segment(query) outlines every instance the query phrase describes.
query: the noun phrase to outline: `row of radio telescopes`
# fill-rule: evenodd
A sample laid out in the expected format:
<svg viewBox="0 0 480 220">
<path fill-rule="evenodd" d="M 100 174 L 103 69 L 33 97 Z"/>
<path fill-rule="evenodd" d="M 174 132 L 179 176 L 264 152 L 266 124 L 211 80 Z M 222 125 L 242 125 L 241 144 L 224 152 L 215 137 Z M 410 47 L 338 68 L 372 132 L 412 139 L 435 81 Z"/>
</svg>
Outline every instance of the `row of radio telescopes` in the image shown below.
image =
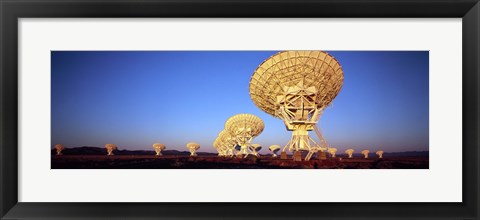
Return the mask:
<svg viewBox="0 0 480 220">
<path fill-rule="evenodd" d="M 196 152 L 199 148 L 200 150 L 200 145 L 197 143 L 193 142 L 189 142 L 186 146 L 187 148 L 190 152 L 190 156 L 197 156 Z M 166 148 L 167 147 L 163 144 L 159 143 L 154 143 L 152 146 L 156 154 L 154 155 L 158 156 L 162 156 L 161 152 L 165 150 Z M 105 147 L 108 156 L 110 156 L 114 155 L 113 151 L 117 150 L 117 146 L 114 144 L 106 144 Z M 56 144 L 55 146 L 56 154 L 58 155 L 62 155 L 62 151 L 66 148 L 61 144 Z"/>
<path fill-rule="evenodd" d="M 325 109 L 329 107 L 342 88 L 344 80 L 344 75 L 341 65 L 334 57 L 323 51 L 284 51 L 273 55 L 260 64 L 254 72 L 249 82 L 249 91 L 251 99 L 258 108 L 274 117 L 283 120 L 287 130 L 293 132 L 290 141 L 282 148 L 281 159 L 287 159 L 286 151 L 293 152 L 293 160 L 302 161 L 302 152 L 306 152 L 304 160 L 310 160 L 313 154 L 317 153 L 319 158 L 325 158 L 327 152 L 334 157 L 336 152 L 336 148 L 330 148 L 320 129 L 317 124 Z M 230 157 L 246 157 L 251 154 L 257 156 L 261 146 L 250 142 L 264 130 L 264 122 L 258 117 L 251 114 L 239 114 L 233 116 L 226 121 L 224 130 L 219 133 L 213 144 L 219 155 Z M 191 151 L 191 156 L 195 156 L 199 147 L 198 143 L 188 143 L 187 148 Z M 273 145 L 268 148 L 276 156 L 281 147 L 277 145 Z M 161 144 L 153 144 L 158 156 L 165 147 Z M 309 131 L 314 131 L 320 140 L 317 144 L 309 135 Z M 116 146 L 108 143 L 105 147 L 110 155 Z M 344 152 L 352 157 L 354 149 L 349 149 Z M 367 159 L 369 151 L 365 150 L 361 152 Z M 376 151 L 377 155 L 381 158 L 384 151 Z"/>
<path fill-rule="evenodd" d="M 261 145 L 257 144 L 247 145 L 249 144 L 243 145 L 248 147 L 242 151 L 242 146 L 238 145 L 233 141 L 233 148 L 226 148 L 220 147 L 219 138 L 217 138 L 214 143 L 214 147 L 218 152 L 218 157 L 231 157 L 235 156 L 240 157 L 246 157 L 250 154 L 260 158 L 258 151 L 262 149 Z M 186 145 L 188 150 L 190 151 L 190 156 L 193 157 L 197 156 L 196 151 L 200 149 L 200 144 L 193 142 L 191 142 Z M 152 146 L 155 152 L 155 156 L 162 156 L 162 152 L 166 149 L 166 145 L 159 143 L 154 143 Z M 105 147 L 108 156 L 114 155 L 113 152 L 118 147 L 114 144 L 106 144 Z M 282 148 L 278 145 L 271 145 L 268 150 L 272 152 L 272 157 L 274 158 L 278 157 L 277 152 Z M 62 151 L 66 148 L 61 144 L 55 144 L 56 155 L 62 155 Z M 328 148 L 327 152 L 329 153 L 332 158 L 336 158 L 337 148 Z M 353 157 L 354 149 L 347 149 L 344 153 L 348 155 L 348 159 Z M 363 158 L 368 158 L 370 151 L 368 150 L 364 150 L 360 153 L 365 157 Z M 378 158 L 382 158 L 384 152 L 380 150 L 375 152 Z M 222 131 L 220 135 L 226 135 L 222 133 L 226 131 Z"/>
</svg>

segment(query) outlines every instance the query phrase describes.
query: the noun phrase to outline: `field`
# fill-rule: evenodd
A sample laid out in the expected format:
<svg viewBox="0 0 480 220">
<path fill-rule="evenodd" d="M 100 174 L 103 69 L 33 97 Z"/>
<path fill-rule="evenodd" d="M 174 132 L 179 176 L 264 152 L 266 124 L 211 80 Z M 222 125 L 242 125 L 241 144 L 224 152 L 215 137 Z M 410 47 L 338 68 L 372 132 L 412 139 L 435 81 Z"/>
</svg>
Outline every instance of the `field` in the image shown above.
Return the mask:
<svg viewBox="0 0 480 220">
<path fill-rule="evenodd" d="M 332 158 L 328 158 L 325 160 L 313 159 L 309 161 L 294 162 L 291 158 L 284 160 L 267 156 L 262 156 L 259 158 L 252 156 L 245 158 L 223 158 L 212 155 L 200 155 L 196 157 L 190 157 L 187 155 L 168 155 L 157 157 L 153 155 L 115 155 L 111 156 L 103 155 L 52 155 L 51 166 L 52 169 L 283 169 L 376 169 L 429 169 L 429 163 L 428 157 L 418 156 L 392 157 L 388 157 L 380 159 L 374 158 L 365 159 L 360 157 L 352 158 L 344 158 L 340 157 Z"/>
</svg>

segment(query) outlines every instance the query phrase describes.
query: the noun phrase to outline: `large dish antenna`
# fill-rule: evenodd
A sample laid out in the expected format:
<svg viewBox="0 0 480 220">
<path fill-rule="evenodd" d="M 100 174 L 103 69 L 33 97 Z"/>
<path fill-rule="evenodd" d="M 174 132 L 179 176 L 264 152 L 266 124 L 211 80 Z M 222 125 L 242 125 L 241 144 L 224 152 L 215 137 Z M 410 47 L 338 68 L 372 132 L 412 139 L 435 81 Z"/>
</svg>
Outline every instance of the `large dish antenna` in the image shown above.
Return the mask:
<svg viewBox="0 0 480 220">
<path fill-rule="evenodd" d="M 236 143 L 241 147 L 237 155 L 244 155 L 244 157 L 247 157 L 249 153 L 248 147 L 249 147 L 251 141 L 263 131 L 264 127 L 264 122 L 258 117 L 254 115 L 250 114 L 238 114 L 231 117 L 226 121 L 225 125 L 225 129 L 231 136 L 235 138 Z"/>
<path fill-rule="evenodd" d="M 284 51 L 276 54 L 267 59 L 256 69 L 251 78 L 250 83 L 250 95 L 255 105 L 265 112 L 284 121 L 287 130 L 292 131 L 292 137 L 282 151 L 310 151 L 304 159 L 308 161 L 316 151 L 325 151 L 328 145 L 324 144 L 320 145 L 316 143 L 309 136 L 307 132 L 313 130 L 325 108 L 327 108 L 338 94 L 343 84 L 344 78 L 343 71 L 340 64 L 334 57 L 323 51 Z M 318 137 L 323 141 L 323 136 Z"/>
<path fill-rule="evenodd" d="M 219 136 L 214 140 L 213 145 L 214 149 L 215 148 L 218 153 L 219 158 L 220 157 L 222 157 L 226 156 L 227 150 L 222 139 L 219 134 Z"/>
<path fill-rule="evenodd" d="M 219 134 L 218 138 L 219 136 L 221 143 L 221 144 L 225 149 L 226 147 L 226 156 L 231 157 L 232 157 L 237 154 L 237 149 L 236 151 L 235 147 L 237 144 L 235 137 L 231 136 L 229 132 L 225 130 L 222 130 Z"/>
</svg>

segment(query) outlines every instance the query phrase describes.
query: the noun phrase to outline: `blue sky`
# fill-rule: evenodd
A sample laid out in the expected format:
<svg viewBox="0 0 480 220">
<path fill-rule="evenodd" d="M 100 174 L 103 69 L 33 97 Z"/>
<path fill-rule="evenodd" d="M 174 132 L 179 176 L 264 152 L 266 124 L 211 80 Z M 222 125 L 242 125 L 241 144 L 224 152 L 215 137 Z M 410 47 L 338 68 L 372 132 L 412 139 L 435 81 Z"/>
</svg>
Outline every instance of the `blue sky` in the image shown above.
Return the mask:
<svg viewBox="0 0 480 220">
<path fill-rule="evenodd" d="M 251 143 L 258 143 L 264 146 L 261 153 L 267 153 L 267 147 L 273 144 L 285 145 L 291 137 L 291 132 L 287 131 L 282 121 L 265 113 L 255 106 L 249 95 L 249 80 L 255 69 L 266 59 L 279 51 L 51 51 L 52 79 L 51 109 L 52 123 L 52 145 L 60 143 L 67 147 L 94 146 L 102 147 L 107 143 L 115 143 L 121 149 L 139 149 L 150 150 L 154 142 L 165 143 L 168 149 L 186 150 L 186 143 L 192 141 L 200 143 L 202 151 L 214 152 L 212 143 L 230 116 L 241 113 L 250 113 L 259 116 L 265 123 L 265 130 Z M 319 123 L 329 144 L 343 152 L 346 148 L 378 150 L 389 152 L 428 150 L 429 100 L 429 51 L 326 51 L 338 59 L 343 68 L 345 79 L 343 87 L 332 106 L 326 110 Z M 309 134 L 318 141 L 313 131 Z"/>
</svg>

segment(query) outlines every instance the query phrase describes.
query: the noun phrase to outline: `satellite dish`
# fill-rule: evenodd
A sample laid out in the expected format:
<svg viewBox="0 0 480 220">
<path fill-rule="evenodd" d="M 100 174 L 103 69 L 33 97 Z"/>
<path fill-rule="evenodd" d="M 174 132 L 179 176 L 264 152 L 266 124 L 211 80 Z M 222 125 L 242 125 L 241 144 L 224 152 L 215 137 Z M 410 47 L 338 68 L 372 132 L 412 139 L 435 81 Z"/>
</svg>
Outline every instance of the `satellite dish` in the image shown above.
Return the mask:
<svg viewBox="0 0 480 220">
<path fill-rule="evenodd" d="M 337 150 L 337 148 L 328 148 L 327 152 L 331 155 L 332 158 L 335 158 Z"/>
<path fill-rule="evenodd" d="M 162 156 L 162 153 L 161 152 L 166 149 L 166 146 L 164 144 L 158 143 L 154 143 L 152 146 L 156 153 L 155 157 L 156 156 Z"/>
<path fill-rule="evenodd" d="M 106 144 L 105 147 L 107 151 L 107 155 L 110 156 L 114 155 L 113 152 L 113 151 L 117 149 L 117 146 L 114 144 Z"/>
<path fill-rule="evenodd" d="M 214 148 L 217 150 L 219 158 L 220 157 L 226 156 L 227 152 L 227 149 L 223 140 L 221 136 L 219 135 L 215 140 L 213 144 Z"/>
<path fill-rule="evenodd" d="M 352 149 L 348 149 L 344 152 L 349 156 L 347 157 L 352 158 L 353 156 L 354 150 Z"/>
<path fill-rule="evenodd" d="M 269 148 L 269 150 L 273 153 L 272 157 L 275 157 L 273 158 L 277 157 L 277 154 L 276 154 L 280 149 L 281 147 L 278 145 L 271 145 Z"/>
<path fill-rule="evenodd" d="M 378 155 L 378 158 L 383 158 L 384 151 L 380 150 L 376 152 L 376 155 Z"/>
<path fill-rule="evenodd" d="M 219 141 L 220 143 L 219 137 L 218 137 L 214 140 L 213 145 L 214 148 L 218 153 L 219 158 L 221 155 L 222 157 L 220 149 L 221 147 Z"/>
<path fill-rule="evenodd" d="M 190 156 L 192 157 L 197 156 L 196 152 L 200 147 L 201 146 L 197 143 L 193 142 L 189 142 L 188 144 L 187 142 L 187 148 L 190 152 L 191 153 Z"/>
<path fill-rule="evenodd" d="M 250 83 L 250 96 L 256 106 L 265 112 L 284 121 L 287 130 L 292 131 L 292 138 L 282 150 L 297 151 L 310 151 L 304 159 L 308 161 L 316 150 L 327 150 L 313 141 L 308 135 L 308 131 L 313 130 L 323 112 L 324 109 L 328 107 L 339 92 L 342 87 L 344 79 L 343 71 L 339 63 L 334 57 L 323 51 L 283 51 L 272 56 L 266 60 L 256 69 L 251 78 Z"/>
<path fill-rule="evenodd" d="M 361 154 L 365 156 L 364 157 L 366 160 L 368 157 L 368 155 L 370 151 L 368 150 L 365 150 L 361 151 Z"/>
<path fill-rule="evenodd" d="M 56 155 L 62 155 L 62 154 L 61 152 L 66 148 L 61 144 L 57 144 L 54 146 L 56 150 Z"/>
<path fill-rule="evenodd" d="M 249 148 L 251 152 L 251 154 L 257 157 L 259 157 L 260 156 L 258 152 L 259 151 L 263 148 L 262 147 L 260 144 L 252 144 Z"/>
<path fill-rule="evenodd" d="M 243 155 L 247 157 L 249 153 L 248 151 L 248 147 L 251 141 L 263 131 L 264 127 L 264 122 L 258 117 L 254 115 L 250 114 L 238 114 L 231 117 L 226 121 L 225 125 L 225 129 L 235 140 L 238 145 L 240 145 L 239 153 L 237 154 Z"/>
</svg>

